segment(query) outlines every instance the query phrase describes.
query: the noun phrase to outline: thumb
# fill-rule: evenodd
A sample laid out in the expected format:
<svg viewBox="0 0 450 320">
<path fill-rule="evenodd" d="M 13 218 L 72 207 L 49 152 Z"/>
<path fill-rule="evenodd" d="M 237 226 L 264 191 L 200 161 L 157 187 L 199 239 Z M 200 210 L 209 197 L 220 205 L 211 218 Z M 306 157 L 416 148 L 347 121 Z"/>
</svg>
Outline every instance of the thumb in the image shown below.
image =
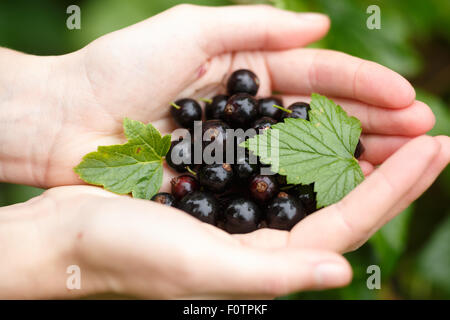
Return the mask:
<svg viewBox="0 0 450 320">
<path fill-rule="evenodd" d="M 227 249 L 221 249 L 219 254 L 208 262 L 215 265 L 207 269 L 212 270 L 213 274 L 207 275 L 203 274 L 205 280 L 205 291 L 220 296 L 252 296 L 275 297 L 290 293 L 304 290 L 333 288 L 343 286 L 351 282 L 352 272 L 349 263 L 341 256 L 331 252 L 315 250 L 297 249 L 292 248 L 272 250 L 233 246 Z"/>
<path fill-rule="evenodd" d="M 180 5 L 168 11 L 182 20 L 188 19 L 185 24 L 194 31 L 195 39 L 206 54 L 212 56 L 226 52 L 248 50 L 276 50 L 293 48 L 306 45 L 323 37 L 328 32 L 330 21 L 326 15 L 314 13 L 297 13 L 279 9 L 266 5 L 229 6 L 225 7 L 205 7 L 190 5 Z"/>
</svg>

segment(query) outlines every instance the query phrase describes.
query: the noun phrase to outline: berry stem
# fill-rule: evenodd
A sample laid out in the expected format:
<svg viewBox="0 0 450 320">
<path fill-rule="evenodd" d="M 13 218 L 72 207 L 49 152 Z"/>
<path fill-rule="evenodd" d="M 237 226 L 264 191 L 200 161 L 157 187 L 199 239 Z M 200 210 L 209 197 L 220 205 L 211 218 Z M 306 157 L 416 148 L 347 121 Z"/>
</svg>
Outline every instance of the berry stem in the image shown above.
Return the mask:
<svg viewBox="0 0 450 320">
<path fill-rule="evenodd" d="M 188 166 L 186 166 L 186 170 L 191 174 L 195 176 L 198 174 L 194 171 Z"/>
<path fill-rule="evenodd" d="M 294 185 L 287 185 L 279 188 L 281 189 L 279 190 L 283 191 L 291 189 L 296 186 Z"/>
<path fill-rule="evenodd" d="M 213 100 L 211 99 L 205 98 L 201 98 L 198 100 L 211 104 Z"/>
<path fill-rule="evenodd" d="M 290 110 L 281 106 L 279 106 L 275 104 L 274 103 L 273 107 L 281 110 L 290 114 L 291 112 L 292 114 L 292 110 Z"/>
<path fill-rule="evenodd" d="M 175 102 L 171 102 L 171 106 L 179 110 L 181 107 L 176 104 Z"/>
</svg>

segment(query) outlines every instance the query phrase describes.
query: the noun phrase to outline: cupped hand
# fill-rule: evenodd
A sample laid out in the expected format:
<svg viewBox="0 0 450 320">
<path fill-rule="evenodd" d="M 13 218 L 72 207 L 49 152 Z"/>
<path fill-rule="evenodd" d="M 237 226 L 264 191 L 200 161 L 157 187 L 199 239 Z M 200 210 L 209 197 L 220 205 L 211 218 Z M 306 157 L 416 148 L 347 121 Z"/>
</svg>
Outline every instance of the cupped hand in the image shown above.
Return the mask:
<svg viewBox="0 0 450 320">
<path fill-rule="evenodd" d="M 272 91 L 281 92 L 285 106 L 297 100 L 307 100 L 313 91 L 333 98 L 347 111 L 361 120 L 363 128 L 362 140 L 366 148 L 361 163 L 364 173 L 369 173 L 412 137 L 425 133 L 434 125 L 434 117 L 427 105 L 414 100 L 415 94 L 410 84 L 398 74 L 378 64 L 333 51 L 300 48 L 326 35 L 329 25 L 328 17 L 319 14 L 287 12 L 267 6 L 235 6 L 218 8 L 180 5 L 133 26 L 105 35 L 75 53 L 55 58 L 52 64 L 49 86 L 58 96 L 58 107 L 41 106 L 40 112 L 46 115 L 45 136 L 40 138 L 38 152 L 32 155 L 34 184 L 47 187 L 70 184 L 81 183 L 72 170 L 85 154 L 95 150 L 97 146 L 124 142 L 122 123 L 124 117 L 151 123 L 164 133 L 169 133 L 176 127 L 169 115 L 170 102 L 182 97 L 210 97 L 224 90 L 224 81 L 231 72 L 239 68 L 249 68 L 259 76 L 261 84 L 258 96 L 269 96 Z M 166 189 L 172 172 L 166 170 Z"/>
<path fill-rule="evenodd" d="M 92 186 L 70 186 L 51 189 L 33 200 L 32 206 L 40 208 L 41 212 L 32 222 L 41 229 L 56 226 L 53 231 L 41 234 L 38 241 L 48 252 L 48 247 L 64 249 L 53 251 L 64 252 L 59 259 L 53 258 L 51 269 L 64 270 L 70 263 L 79 266 L 82 277 L 81 290 L 72 290 L 72 296 L 108 293 L 145 298 L 210 298 L 272 298 L 296 291 L 332 288 L 345 285 L 350 281 L 352 273 L 348 262 L 338 254 L 321 250 L 286 248 L 275 250 L 247 244 L 217 228 L 202 222 L 176 209 L 149 201 L 133 199 L 127 196 L 119 196 Z M 56 282 L 41 276 L 38 283 L 54 284 L 60 291 L 65 281 Z"/>
</svg>

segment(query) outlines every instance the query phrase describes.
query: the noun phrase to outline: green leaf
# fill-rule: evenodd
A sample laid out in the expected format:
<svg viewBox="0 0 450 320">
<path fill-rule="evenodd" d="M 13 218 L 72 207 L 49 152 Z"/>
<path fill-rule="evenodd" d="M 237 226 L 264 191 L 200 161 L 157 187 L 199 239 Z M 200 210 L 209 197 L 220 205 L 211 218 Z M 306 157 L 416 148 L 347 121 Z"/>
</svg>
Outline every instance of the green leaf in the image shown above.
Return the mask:
<svg viewBox="0 0 450 320">
<path fill-rule="evenodd" d="M 162 168 L 163 158 L 168 151 L 170 144 L 170 134 L 162 137 L 158 130 L 154 128 L 150 123 L 146 125 L 140 122 L 125 118 L 123 123 L 125 135 L 129 139 L 127 143 L 121 145 L 103 146 L 98 147 L 97 151 L 87 154 L 79 165 L 73 169 L 79 175 L 81 179 L 90 184 L 99 185 L 110 191 L 120 194 L 125 194 L 132 193 L 134 198 L 150 199 L 159 189 L 162 183 L 163 172 Z"/>
<path fill-rule="evenodd" d="M 271 164 L 271 170 L 287 177 L 287 183 L 292 184 L 306 184 L 315 183 L 314 189 L 317 194 L 317 208 L 333 204 L 341 199 L 362 181 L 364 177 L 357 160 L 353 156 L 361 131 L 361 125 L 358 119 L 348 116 L 344 110 L 326 97 L 316 94 L 312 94 L 309 115 L 310 120 L 296 119 L 285 119 L 284 123 L 279 123 L 273 126 L 271 130 L 267 130 L 262 134 L 254 137 L 241 144 L 258 155 L 263 163 Z"/>
<path fill-rule="evenodd" d="M 157 156 L 164 157 L 167 153 L 170 147 L 171 137 L 172 136 L 168 135 L 162 137 L 159 131 L 150 124 L 146 125 L 138 121 L 133 120 L 125 118 L 123 122 L 124 132 L 128 140 L 128 143 L 141 147 L 146 147 Z"/>
</svg>

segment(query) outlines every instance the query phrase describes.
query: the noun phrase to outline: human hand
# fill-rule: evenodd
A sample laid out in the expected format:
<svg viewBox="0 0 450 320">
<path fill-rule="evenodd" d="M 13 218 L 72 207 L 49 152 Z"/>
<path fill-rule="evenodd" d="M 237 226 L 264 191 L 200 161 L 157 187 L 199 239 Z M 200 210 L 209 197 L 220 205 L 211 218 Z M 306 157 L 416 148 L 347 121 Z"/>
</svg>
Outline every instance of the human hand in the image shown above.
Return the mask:
<svg viewBox="0 0 450 320">
<path fill-rule="evenodd" d="M 331 288 L 347 284 L 351 278 L 350 265 L 339 255 L 321 250 L 286 248 L 273 250 L 247 244 L 219 229 L 204 223 L 171 207 L 160 205 L 154 202 L 116 195 L 96 187 L 86 186 L 55 187 L 27 203 L 0 209 L 0 246 L 3 261 L 8 261 L 0 271 L 0 297 L 13 298 L 73 298 L 81 296 L 109 293 L 142 298 L 229 298 L 272 298 L 295 291 Z M 69 265 L 77 265 L 81 273 L 80 290 L 66 290 L 67 277 L 66 270 Z M 27 263 L 21 263 L 25 257 Z"/>
<path fill-rule="evenodd" d="M 291 13 L 266 6 L 237 6 L 216 8 L 181 5 L 135 25 L 101 37 L 79 51 L 60 57 L 41 58 L 42 71 L 29 67 L 39 58 L 33 57 L 17 63 L 35 75 L 43 71 L 45 80 L 38 84 L 47 83 L 47 89 L 42 93 L 34 88 L 28 90 L 33 97 L 19 98 L 16 104 L 7 109 L 13 114 L 7 118 L 17 118 L 18 109 L 26 107 L 21 121 L 13 122 L 14 130 L 5 132 L 0 140 L 6 154 L 1 158 L 4 170 L 0 170 L 0 180 L 46 187 L 82 183 L 72 170 L 84 154 L 95 150 L 98 145 L 108 145 L 124 142 L 121 122 L 124 117 L 152 123 L 164 133 L 169 133 L 176 127 L 169 116 L 169 102 L 181 97 L 208 97 L 223 90 L 223 82 L 230 71 L 240 68 L 248 68 L 256 72 L 261 81 L 259 96 L 269 96 L 273 90 L 281 92 L 285 105 L 298 100 L 309 100 L 308 96 L 314 91 L 331 97 L 348 112 L 361 120 L 363 128 L 362 140 L 367 150 L 359 161 L 366 175 L 412 137 L 425 133 L 433 126 L 434 118 L 429 108 L 422 103 L 414 100 L 414 90 L 408 82 L 396 73 L 374 63 L 333 51 L 299 48 L 324 36 L 329 26 L 329 21 L 324 15 Z M 172 172 L 166 169 L 163 190 L 167 190 Z M 33 112 L 29 113 L 29 108 L 24 101 L 32 101 Z M 9 62 L 2 70 L 13 68 Z"/>
</svg>

